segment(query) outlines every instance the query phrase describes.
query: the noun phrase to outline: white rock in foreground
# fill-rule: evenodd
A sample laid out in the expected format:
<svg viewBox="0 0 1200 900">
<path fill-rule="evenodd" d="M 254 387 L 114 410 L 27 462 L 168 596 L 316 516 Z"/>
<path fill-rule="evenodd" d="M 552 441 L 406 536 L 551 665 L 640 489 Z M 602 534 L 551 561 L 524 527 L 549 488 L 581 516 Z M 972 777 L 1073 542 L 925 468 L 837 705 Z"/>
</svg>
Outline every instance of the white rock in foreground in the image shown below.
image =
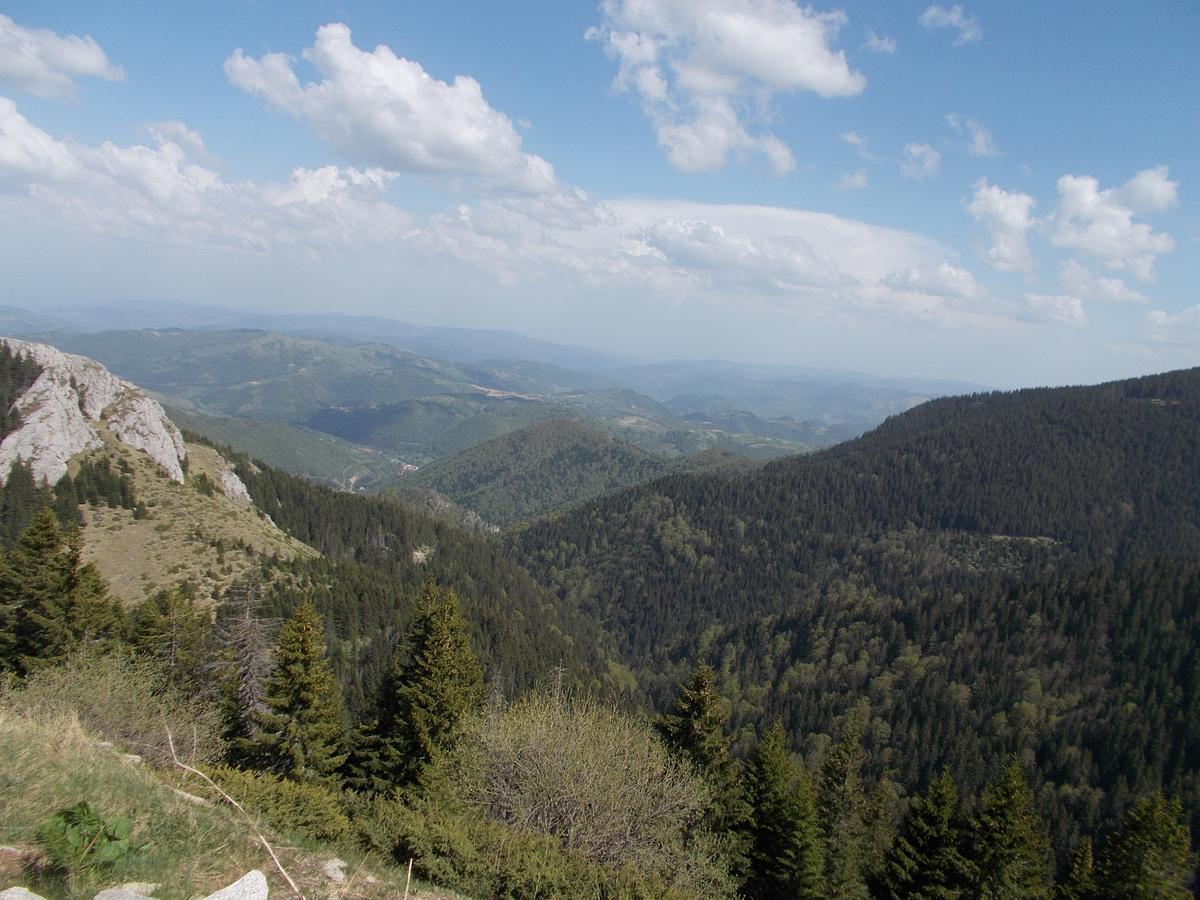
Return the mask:
<svg viewBox="0 0 1200 900">
<path fill-rule="evenodd" d="M 0 486 L 6 480 L 13 461 L 20 459 L 30 463 L 35 479 L 56 483 L 66 472 L 69 459 L 78 452 L 103 446 L 94 423 L 104 419 L 111 432 L 124 443 L 147 453 L 172 480 L 184 482 L 183 463 L 187 455 L 182 436 L 160 405 L 135 386 L 115 376 L 97 362 L 81 356 L 64 353 L 48 345 L 0 337 L 13 353 L 29 355 L 43 368 L 41 375 L 15 403 L 22 423 L 0 443 Z"/>
<path fill-rule="evenodd" d="M 264 874 L 259 870 L 252 870 L 236 882 L 206 897 L 205 900 L 267 900 L 269 891 L 267 881 Z"/>
</svg>

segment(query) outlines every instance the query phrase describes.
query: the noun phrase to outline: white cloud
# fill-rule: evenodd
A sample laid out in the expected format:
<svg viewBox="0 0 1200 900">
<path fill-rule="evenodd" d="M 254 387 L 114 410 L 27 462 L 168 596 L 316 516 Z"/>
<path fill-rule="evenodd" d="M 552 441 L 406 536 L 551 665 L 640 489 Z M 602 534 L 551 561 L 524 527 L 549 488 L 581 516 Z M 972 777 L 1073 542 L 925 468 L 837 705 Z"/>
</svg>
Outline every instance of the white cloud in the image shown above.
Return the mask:
<svg viewBox="0 0 1200 900">
<path fill-rule="evenodd" d="M 975 183 L 975 192 L 968 209 L 974 218 L 985 226 L 993 243 L 984 256 L 994 268 L 1006 271 L 1030 271 L 1033 267 L 1033 262 L 1027 239 L 1028 233 L 1035 223 L 1031 214 L 1035 203 L 1032 197 L 1022 193 L 1006 191 L 998 186 L 990 185 L 985 178 Z"/>
<path fill-rule="evenodd" d="M 179 121 L 163 121 L 149 124 L 146 129 L 159 145 L 173 143 L 194 159 L 209 164 L 214 164 L 218 161 L 208 153 L 203 140 L 199 133 Z"/>
<path fill-rule="evenodd" d="M 854 96 L 865 90 L 866 78 L 849 67 L 843 51 L 834 51 L 830 46 L 847 20 L 842 12 L 817 13 L 790 0 L 603 0 L 603 24 L 587 30 L 586 37 L 601 42 L 607 55 L 620 62 L 613 89 L 635 91 L 672 165 L 686 172 L 712 171 L 724 165 L 730 155 L 763 154 L 775 172 L 782 174 L 795 167 L 791 150 L 767 130 L 755 127 L 769 116 L 769 103 L 776 94 L 804 90 L 826 97 Z"/>
<path fill-rule="evenodd" d="M 842 134 L 839 139 L 855 148 L 856 153 L 862 158 L 866 160 L 872 160 L 873 158 L 868 149 L 866 139 L 857 134 L 854 130 Z"/>
<path fill-rule="evenodd" d="M 890 273 L 882 279 L 882 284 L 897 290 L 915 292 L 948 298 L 973 302 L 982 301 L 987 297 L 987 293 L 970 272 L 945 262 L 934 265 L 921 265 Z"/>
<path fill-rule="evenodd" d="M 1163 310 L 1152 310 L 1147 313 L 1147 321 L 1151 340 L 1165 344 L 1200 344 L 1200 306 L 1195 306 L 1173 315 Z"/>
<path fill-rule="evenodd" d="M 70 35 L 63 37 L 48 29 L 28 29 L 16 24 L 10 17 L 0 14 L 0 82 L 38 97 L 54 99 L 71 99 L 75 98 L 75 77 L 95 77 L 111 81 L 124 79 L 123 69 L 109 62 L 102 48 L 89 36 Z"/>
<path fill-rule="evenodd" d="M 1064 291 L 1087 300 L 1098 300 L 1118 302 L 1148 303 L 1147 298 L 1141 293 L 1130 288 L 1119 278 L 1098 277 L 1076 260 L 1066 260 L 1060 271 L 1060 283 Z"/>
<path fill-rule="evenodd" d="M 877 36 L 873 30 L 868 30 L 868 36 L 867 41 L 863 44 L 863 48 L 876 52 L 893 55 L 897 52 L 897 44 L 894 38 L 887 36 Z"/>
<path fill-rule="evenodd" d="M 956 4 L 948 8 L 936 4 L 928 6 L 917 21 L 925 28 L 950 28 L 958 32 L 953 44 L 960 45 L 977 41 L 983 36 L 978 19 L 965 13 L 960 5 Z"/>
<path fill-rule="evenodd" d="M 999 156 L 999 151 L 989 128 L 973 118 L 965 119 L 953 113 L 946 116 L 946 121 L 956 132 L 968 134 L 970 139 L 966 147 L 968 153 L 976 157 L 991 158 Z"/>
<path fill-rule="evenodd" d="M 317 70 L 322 80 L 301 85 L 293 68 L 293 58 L 276 52 L 254 60 L 238 48 L 224 63 L 226 73 L 233 84 L 302 119 L 349 160 L 392 170 L 440 175 L 476 177 L 503 190 L 535 194 L 557 190 L 553 167 L 543 158 L 523 151 L 521 138 L 510 119 L 487 104 L 478 81 L 461 74 L 448 83 L 430 77 L 419 63 L 398 56 L 383 44 L 368 53 L 352 43 L 350 30 L 340 22 L 319 27 L 314 45 L 301 53 Z"/>
<path fill-rule="evenodd" d="M 380 198 L 393 174 L 383 171 L 328 167 L 318 170 L 296 169 L 287 185 L 224 182 L 215 171 L 189 161 L 186 150 L 160 133 L 156 146 L 121 147 L 108 142 L 93 146 L 61 142 L 26 120 L 9 100 L 0 97 L 0 185 L 8 188 L 0 214 L 33 227 L 62 228 L 165 244 L 262 251 L 290 247 L 309 251 L 332 246 L 377 245 L 393 240 L 408 227 L 409 216 Z"/>
<path fill-rule="evenodd" d="M 1022 301 L 1030 318 L 1035 321 L 1040 321 L 1052 324 L 1061 324 L 1079 326 L 1086 323 L 1086 316 L 1081 299 L 1066 295 L 1050 295 L 1027 293 L 1022 296 Z"/>
<path fill-rule="evenodd" d="M 15 103 L 8 98 L 0 97 L 0 189 L 22 190 L 33 180 L 59 181 L 71 178 L 79 171 L 79 164 L 69 150 L 43 131 L 30 123 L 18 110 Z"/>
<path fill-rule="evenodd" d="M 1121 203 L 1134 212 L 1143 214 L 1164 211 L 1176 205 L 1178 201 L 1177 191 L 1178 183 L 1170 180 L 1168 166 L 1160 166 L 1140 171 L 1116 192 Z"/>
<path fill-rule="evenodd" d="M 899 163 L 902 174 L 907 178 L 919 180 L 923 180 L 937 174 L 940 170 L 941 154 L 929 144 L 921 143 L 910 143 L 904 147 L 903 153 Z"/>
<path fill-rule="evenodd" d="M 1169 180 L 1166 166 L 1140 171 L 1121 188 L 1100 190 L 1098 180 L 1089 176 L 1064 175 L 1057 180 L 1060 202 L 1054 217 L 1054 229 L 1051 239 L 1055 245 L 1090 254 L 1114 269 L 1131 271 L 1139 280 L 1151 281 L 1156 257 L 1175 248 L 1174 241 L 1166 234 L 1154 232 L 1149 224 L 1132 221 L 1137 212 L 1153 212 L 1165 210 L 1177 202 L 1176 183 Z"/>
<path fill-rule="evenodd" d="M 868 173 L 863 168 L 853 173 L 849 173 L 845 174 L 835 182 L 832 186 L 834 190 L 843 191 L 855 191 L 865 189 L 869 185 Z"/>
</svg>

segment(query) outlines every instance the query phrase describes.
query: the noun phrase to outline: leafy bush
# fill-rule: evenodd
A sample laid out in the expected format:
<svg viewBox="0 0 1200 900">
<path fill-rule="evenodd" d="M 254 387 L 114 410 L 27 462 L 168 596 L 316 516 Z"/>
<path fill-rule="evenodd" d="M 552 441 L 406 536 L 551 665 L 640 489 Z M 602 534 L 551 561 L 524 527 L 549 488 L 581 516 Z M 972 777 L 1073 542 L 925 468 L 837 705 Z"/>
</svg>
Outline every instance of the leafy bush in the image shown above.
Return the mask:
<svg viewBox="0 0 1200 900">
<path fill-rule="evenodd" d="M 81 801 L 57 812 L 38 829 L 37 836 L 49 861 L 55 866 L 73 874 L 89 868 L 97 868 L 115 863 L 131 850 L 130 838 L 133 827 L 133 820 L 123 817 L 105 817 L 96 812 L 87 801 Z"/>
<path fill-rule="evenodd" d="M 254 772 L 217 765 L 206 773 L 250 812 L 259 814 L 270 826 L 283 831 L 294 832 L 317 840 L 340 841 L 350 837 L 350 823 L 343 808 L 340 796 L 333 791 L 315 784 L 292 781 L 267 772 Z"/>
<path fill-rule="evenodd" d="M 385 844 L 423 862 L 425 875 L 436 881 L 458 884 L 465 892 L 487 895 L 506 879 L 540 876 L 555 884 L 560 875 L 573 885 L 565 894 L 603 894 L 621 885 L 619 896 L 638 896 L 643 884 L 650 895 L 665 894 L 719 896 L 733 893 L 728 873 L 716 860 L 713 838 L 699 825 L 710 793 L 687 765 L 674 759 L 648 726 L 615 709 L 589 700 L 564 700 L 536 692 L 508 706 L 492 708 L 469 721 L 464 738 L 453 752 L 436 759 L 423 773 L 419 797 L 407 809 L 398 804 L 389 813 L 396 823 Z M 485 879 L 487 891 L 470 882 L 475 876 Z"/>
<path fill-rule="evenodd" d="M 162 668 L 156 661 L 137 657 L 127 650 L 119 650 L 103 655 L 80 653 L 70 656 L 60 664 L 35 671 L 21 686 L 9 692 L 5 701 L 19 712 L 42 717 L 74 713 L 90 731 L 155 763 L 163 765 L 171 763 L 166 734 L 169 727 L 180 755 L 199 762 L 214 762 L 223 756 L 221 716 L 215 705 L 169 684 Z"/>
</svg>

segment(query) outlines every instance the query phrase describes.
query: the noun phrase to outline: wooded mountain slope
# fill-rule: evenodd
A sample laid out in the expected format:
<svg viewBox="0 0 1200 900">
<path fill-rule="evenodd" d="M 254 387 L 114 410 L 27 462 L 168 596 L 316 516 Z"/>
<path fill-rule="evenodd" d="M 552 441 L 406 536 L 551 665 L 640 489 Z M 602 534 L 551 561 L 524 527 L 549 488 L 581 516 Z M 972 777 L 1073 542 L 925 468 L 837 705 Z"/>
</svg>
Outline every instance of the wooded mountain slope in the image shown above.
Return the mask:
<svg viewBox="0 0 1200 900">
<path fill-rule="evenodd" d="M 428 488 L 479 514 L 484 520 L 504 527 L 593 497 L 676 471 L 698 471 L 730 467 L 746 469 L 756 466 L 749 460 L 715 448 L 675 460 L 659 456 L 568 419 L 552 419 L 531 425 L 438 460 L 401 479 L 400 488 Z"/>
<path fill-rule="evenodd" d="M 609 496 L 532 525 L 509 538 L 514 552 L 570 605 L 595 614 L 617 639 L 626 660 L 659 703 L 698 657 L 716 664 L 742 727 L 781 715 L 796 742 L 818 758 L 849 716 L 863 720 L 872 765 L 910 787 L 924 783 L 944 765 L 973 790 L 1013 752 L 1029 753 L 1040 764 L 1043 809 L 1054 825 L 1059 846 L 1069 846 L 1074 828 L 1113 820 L 1133 790 L 1171 789 L 1200 810 L 1200 565 L 1200 369 L 1090 387 L 1023 391 L 938 400 L 892 419 L 863 438 L 818 454 L 775 462 L 747 475 L 673 476 Z"/>
</svg>

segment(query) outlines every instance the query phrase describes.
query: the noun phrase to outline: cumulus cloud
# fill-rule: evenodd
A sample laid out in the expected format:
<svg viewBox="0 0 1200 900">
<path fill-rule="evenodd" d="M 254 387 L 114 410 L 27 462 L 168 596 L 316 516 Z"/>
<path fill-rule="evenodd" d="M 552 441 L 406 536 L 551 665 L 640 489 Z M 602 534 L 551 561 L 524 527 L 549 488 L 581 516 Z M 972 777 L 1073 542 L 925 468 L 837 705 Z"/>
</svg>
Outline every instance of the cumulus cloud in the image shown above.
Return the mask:
<svg viewBox="0 0 1200 900">
<path fill-rule="evenodd" d="M 864 168 L 852 173 L 845 174 L 832 185 L 833 190 L 844 191 L 856 191 L 865 189 L 869 183 L 868 174 Z"/>
<path fill-rule="evenodd" d="M 1005 271 L 1030 271 L 1033 267 L 1033 261 L 1028 242 L 1027 235 L 1036 222 L 1031 214 L 1035 203 L 1034 198 L 1026 194 L 1008 191 L 988 183 L 987 179 L 980 179 L 975 185 L 975 192 L 968 209 L 972 216 L 986 228 L 991 239 L 991 244 L 984 256 L 994 268 Z"/>
<path fill-rule="evenodd" d="M 862 45 L 866 49 L 875 52 L 893 55 L 897 52 L 897 44 L 894 38 L 887 36 L 877 36 L 873 30 L 868 30 L 868 36 L 866 42 Z"/>
<path fill-rule="evenodd" d="M 965 13 L 960 5 L 945 7 L 935 4 L 927 7 L 918 20 L 923 27 L 930 29 L 952 29 L 958 32 L 953 44 L 960 45 L 977 41 L 983 36 L 978 19 Z"/>
<path fill-rule="evenodd" d="M 1133 221 L 1134 214 L 1164 211 L 1177 203 L 1177 183 L 1169 180 L 1167 166 L 1140 171 L 1121 187 L 1101 190 L 1097 179 L 1089 176 L 1064 175 L 1056 181 L 1061 199 L 1054 217 L 1052 244 L 1092 255 L 1113 269 L 1128 270 L 1141 281 L 1152 281 L 1156 256 L 1174 249 L 1175 243 L 1168 234 L 1154 232 L 1149 224 Z"/>
<path fill-rule="evenodd" d="M 1130 288 L 1119 278 L 1099 277 L 1075 260 L 1066 260 L 1060 271 L 1060 283 L 1064 291 L 1087 300 L 1098 300 L 1118 302 L 1148 303 L 1147 298 L 1141 293 Z"/>
<path fill-rule="evenodd" d="M 1051 295 L 1027 293 L 1021 299 L 1029 318 L 1034 321 L 1056 324 L 1079 326 L 1086 323 L 1086 316 L 1081 299 L 1067 295 Z"/>
<path fill-rule="evenodd" d="M 760 125 L 774 95 L 803 90 L 825 97 L 855 96 L 865 90 L 866 77 L 850 68 L 843 51 L 834 51 L 831 45 L 847 20 L 842 12 L 819 13 L 788 0 L 604 0 L 602 23 L 587 30 L 586 36 L 601 43 L 607 55 L 620 63 L 613 89 L 636 93 L 671 164 L 685 172 L 711 171 L 723 167 L 730 155 L 762 154 L 777 174 L 789 172 L 795 165 L 790 148 Z"/>
<path fill-rule="evenodd" d="M 521 138 L 509 117 L 489 106 L 477 80 L 461 74 L 448 83 L 432 78 L 419 63 L 399 56 L 382 44 L 369 53 L 356 47 L 345 24 L 335 23 L 319 27 L 314 44 L 301 54 L 319 72 L 320 80 L 302 85 L 294 69 L 295 60 L 283 53 L 271 53 L 255 60 L 238 48 L 223 64 L 232 84 L 299 118 L 349 160 L 395 171 L 478 178 L 506 191 L 540 194 L 558 189 L 553 168 L 544 158 L 523 151 Z"/>
<path fill-rule="evenodd" d="M 941 153 L 927 143 L 910 143 L 905 146 L 899 163 L 902 174 L 907 178 L 921 180 L 934 176 L 940 171 Z"/>
<path fill-rule="evenodd" d="M 991 158 L 999 156 L 999 151 L 989 128 L 973 118 L 964 119 L 960 116 L 953 113 L 946 116 L 947 123 L 958 133 L 968 135 L 969 140 L 966 146 L 967 152 L 975 157 Z"/>
<path fill-rule="evenodd" d="M 974 302 L 985 300 L 987 293 L 970 272 L 945 262 L 934 265 L 921 265 L 890 273 L 881 280 L 883 284 L 894 289 Z"/>
<path fill-rule="evenodd" d="M 310 248 L 386 242 L 404 231 L 410 217 L 379 197 L 394 174 L 381 170 L 344 169 L 332 166 L 317 170 L 295 169 L 288 184 L 276 185 L 224 181 L 217 172 L 189 160 L 189 151 L 160 129 L 154 146 L 120 146 L 107 142 L 94 146 L 61 142 L 28 121 L 9 100 L 0 97 L 0 186 L 8 190 L 0 210 L 15 221 L 169 244 L 264 251 L 286 246 Z M 180 134 L 196 134 L 180 124 Z"/>
<path fill-rule="evenodd" d="M 124 79 L 124 72 L 120 67 L 111 64 L 102 48 L 89 36 L 70 35 L 63 37 L 48 29 L 29 29 L 16 24 L 10 17 L 0 14 L 0 82 L 38 97 L 53 99 L 74 99 L 77 77 L 95 77 L 111 81 Z"/>
</svg>

